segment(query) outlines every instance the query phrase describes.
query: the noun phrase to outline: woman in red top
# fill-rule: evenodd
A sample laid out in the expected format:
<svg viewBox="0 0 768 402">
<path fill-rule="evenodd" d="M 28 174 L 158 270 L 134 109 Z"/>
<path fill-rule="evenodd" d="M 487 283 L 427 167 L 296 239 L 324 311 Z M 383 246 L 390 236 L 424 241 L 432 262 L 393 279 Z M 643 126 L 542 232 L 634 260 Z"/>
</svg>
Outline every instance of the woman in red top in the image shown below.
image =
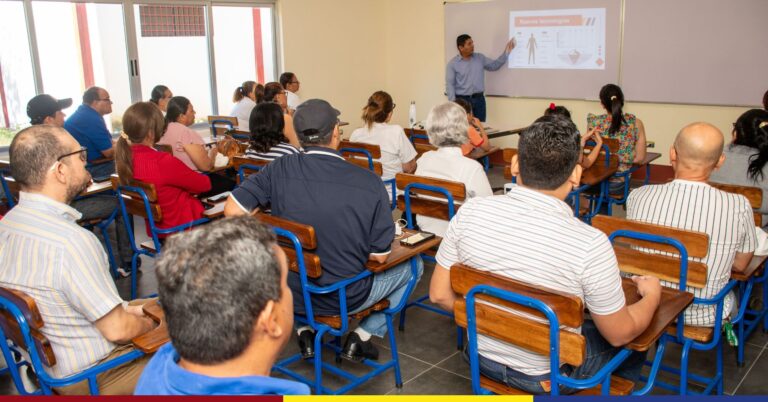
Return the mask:
<svg viewBox="0 0 768 402">
<path fill-rule="evenodd" d="M 162 220 L 154 223 L 161 229 L 173 227 L 201 218 L 204 211 L 202 203 L 192 195 L 211 190 L 210 178 L 190 169 L 180 160 L 165 152 L 157 151 L 153 147 L 164 131 L 165 125 L 163 115 L 156 106 L 148 102 L 140 102 L 129 107 L 123 115 L 123 130 L 116 146 L 116 166 L 121 184 L 126 185 L 133 179 L 154 184 L 157 193 L 159 206 L 162 212 Z M 149 224 L 147 230 L 149 235 Z"/>
</svg>

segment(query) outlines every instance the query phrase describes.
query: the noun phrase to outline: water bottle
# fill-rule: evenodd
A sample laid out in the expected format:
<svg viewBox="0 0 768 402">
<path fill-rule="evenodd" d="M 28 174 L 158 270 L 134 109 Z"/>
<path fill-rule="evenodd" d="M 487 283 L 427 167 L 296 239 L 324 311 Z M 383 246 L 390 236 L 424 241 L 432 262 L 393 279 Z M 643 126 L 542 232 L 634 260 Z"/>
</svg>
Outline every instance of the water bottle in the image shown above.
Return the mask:
<svg viewBox="0 0 768 402">
<path fill-rule="evenodd" d="M 409 109 L 409 125 L 410 127 L 414 127 L 417 121 L 416 118 L 416 108 L 415 101 L 411 101 Z"/>
</svg>

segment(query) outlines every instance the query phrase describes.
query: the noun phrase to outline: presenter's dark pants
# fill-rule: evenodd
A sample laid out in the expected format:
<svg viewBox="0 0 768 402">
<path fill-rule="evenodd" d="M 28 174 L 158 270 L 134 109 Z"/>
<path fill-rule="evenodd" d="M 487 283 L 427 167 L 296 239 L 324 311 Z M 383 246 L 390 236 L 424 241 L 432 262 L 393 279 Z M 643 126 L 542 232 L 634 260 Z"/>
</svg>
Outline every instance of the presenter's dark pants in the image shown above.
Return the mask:
<svg viewBox="0 0 768 402">
<path fill-rule="evenodd" d="M 486 101 L 483 93 L 479 93 L 472 95 L 456 95 L 456 99 L 457 98 L 463 99 L 467 101 L 472 105 L 473 115 L 477 118 L 482 122 L 486 122 Z"/>
</svg>

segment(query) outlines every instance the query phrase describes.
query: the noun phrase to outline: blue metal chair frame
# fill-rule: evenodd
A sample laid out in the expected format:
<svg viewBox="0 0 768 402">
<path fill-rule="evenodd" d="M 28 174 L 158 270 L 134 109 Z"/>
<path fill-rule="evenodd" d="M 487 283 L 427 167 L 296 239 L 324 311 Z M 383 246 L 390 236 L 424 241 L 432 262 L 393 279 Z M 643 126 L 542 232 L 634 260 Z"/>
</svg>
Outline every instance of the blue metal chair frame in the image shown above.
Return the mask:
<svg viewBox="0 0 768 402">
<path fill-rule="evenodd" d="M 225 120 L 221 119 L 217 119 L 210 122 L 210 124 L 211 138 L 215 139 L 217 135 L 216 132 L 217 125 L 223 125 L 229 127 L 228 130 L 234 130 L 235 128 L 232 122 Z"/>
<path fill-rule="evenodd" d="M 574 209 L 574 215 L 589 224 L 591 220 L 600 210 L 604 201 L 610 198 L 608 194 L 609 190 L 608 180 L 605 180 L 599 184 L 600 190 L 598 196 L 588 195 L 589 201 L 589 211 L 585 216 L 580 216 L 580 197 L 583 192 L 594 186 L 586 185 L 582 185 L 572 190 L 567 197 L 566 202 L 572 205 Z M 605 153 L 604 163 L 606 167 L 610 167 L 610 158 L 611 154 L 610 149 L 606 144 L 602 144 L 601 148 Z M 597 145 L 592 141 L 588 141 L 587 144 Z"/>
<path fill-rule="evenodd" d="M 345 147 L 340 149 L 339 148 L 339 152 L 347 152 L 360 155 L 366 157 L 368 161 L 368 166 L 369 170 L 374 171 L 374 160 L 372 156 L 368 150 L 360 148 L 353 148 Z M 393 211 L 396 207 L 396 199 L 397 195 L 396 188 L 396 183 L 394 178 L 387 180 L 382 180 L 385 186 L 389 186 L 391 191 L 391 208 Z"/>
<path fill-rule="evenodd" d="M 670 341 L 682 345 L 681 362 L 679 369 L 661 364 L 661 357 L 657 355 L 651 365 L 652 369 L 648 378 L 640 377 L 648 383 L 644 388 L 632 394 L 643 395 L 650 391 L 655 381 L 660 388 L 678 392 L 682 395 L 695 394 L 688 391 L 688 378 L 706 385 L 703 395 L 710 394 L 714 389 L 719 396 L 723 394 L 723 371 L 722 330 L 722 316 L 725 298 L 729 292 L 735 288 L 737 281 L 731 280 L 718 294 L 709 299 L 694 297 L 692 305 L 716 305 L 715 317 L 719 317 L 715 322 L 713 338 L 710 342 L 702 343 L 684 337 L 684 312 L 678 316 L 675 335 L 663 334 L 659 341 L 660 346 Z M 608 237 L 612 244 L 617 237 L 631 238 L 673 246 L 678 250 L 681 263 L 679 289 L 684 291 L 687 287 L 688 253 L 684 246 L 677 240 L 662 236 L 623 230 L 617 230 Z M 688 371 L 689 355 L 691 350 L 709 350 L 716 349 L 716 372 L 714 377 L 709 378 L 691 373 Z M 680 384 L 676 385 L 654 380 L 658 370 L 664 371 L 680 376 Z M 737 316 L 732 322 L 737 323 L 742 320 L 746 306 L 742 305 Z M 748 285 L 750 292 L 752 287 Z"/>
<path fill-rule="evenodd" d="M 298 322 L 311 326 L 316 332 L 314 343 L 315 357 L 311 358 L 314 368 L 315 379 L 309 379 L 286 367 L 303 359 L 300 352 L 275 364 L 273 370 L 284 374 L 296 380 L 312 386 L 316 394 L 343 394 L 391 368 L 394 369 L 395 381 L 398 388 L 402 387 L 401 373 L 393 322 L 393 315 L 401 311 L 414 288 L 418 277 L 418 265 L 415 258 L 411 258 L 411 271 L 412 275 L 403 298 L 397 306 L 391 306 L 381 312 L 385 313 L 392 359 L 384 363 L 379 363 L 365 359 L 362 363 L 372 368 L 372 371 L 362 376 L 356 376 L 333 365 L 322 361 L 322 346 L 328 348 L 336 354 L 337 362 L 341 352 L 340 339 L 349 329 L 348 309 L 346 295 L 346 288 L 351 284 L 372 275 L 370 271 L 366 270 L 355 276 L 324 287 L 318 287 L 309 282 L 303 257 L 303 249 L 299 240 L 292 232 L 279 228 L 273 228 L 276 234 L 289 240 L 295 250 L 306 316 L 296 315 L 295 318 Z M 340 303 L 341 329 L 335 329 L 327 325 L 315 320 L 310 295 L 329 294 L 338 292 Z M 334 375 L 350 381 L 347 385 L 335 390 L 322 386 L 322 373 L 325 369 Z M 323 343 L 322 339 L 325 334 L 329 334 L 335 337 L 334 343 Z"/>
<path fill-rule="evenodd" d="M 247 177 L 245 173 L 246 170 L 260 171 L 264 167 L 262 166 L 250 164 L 242 164 L 238 169 L 238 176 L 240 180 L 240 183 L 243 183 Z"/>
<path fill-rule="evenodd" d="M 6 202 L 8 209 L 12 209 L 16 203 L 11 192 L 6 180 L 5 179 L 4 174 L 7 173 L 3 170 L 4 171 L 0 171 L 0 184 L 4 193 L 6 200 Z"/>
<path fill-rule="evenodd" d="M 158 235 L 166 235 L 175 233 L 189 229 L 195 226 L 209 222 L 209 218 L 202 218 L 180 225 L 175 226 L 170 228 L 162 229 L 156 227 L 154 217 L 152 213 L 149 200 L 142 188 L 131 186 L 119 186 L 117 191 L 120 207 L 129 236 L 130 243 L 133 253 L 131 263 L 131 299 L 135 299 L 137 291 L 137 260 L 140 255 L 145 255 L 154 259 L 161 251 L 161 246 Z M 143 201 L 153 243 L 156 251 L 145 250 L 136 244 L 134 231 L 129 222 L 129 216 L 123 196 L 123 191 L 130 191 L 139 194 Z"/>
<path fill-rule="evenodd" d="M 98 395 L 97 375 L 141 357 L 145 354 L 138 350 L 134 350 L 124 355 L 92 367 L 79 373 L 59 379 L 51 377 L 45 370 L 37 348 L 31 334 L 29 325 L 22 311 L 10 300 L 0 297 L 0 307 L 10 313 L 18 323 L 25 342 L 27 346 L 26 350 L 29 356 L 30 362 L 20 359 L 21 354 L 15 345 L 10 345 L 0 326 L 0 333 L 2 340 L 0 344 L 0 348 L 8 366 L 5 370 L 10 372 L 13 382 L 20 394 L 25 395 L 53 395 L 52 387 L 63 387 L 77 383 L 84 380 L 88 381 L 89 389 L 92 395 Z M 18 369 L 23 366 L 31 367 L 39 380 L 40 388 L 33 392 L 28 391 L 24 386 Z"/>
<path fill-rule="evenodd" d="M 768 271 L 764 264 L 762 274 L 758 277 L 751 277 L 747 282 L 738 282 L 740 309 L 744 309 L 743 318 L 736 323 L 736 328 L 738 341 L 737 352 L 737 364 L 740 368 L 744 366 L 744 357 L 745 343 L 748 337 L 762 324 L 764 333 L 768 330 L 768 290 Z M 754 310 L 749 308 L 749 300 L 755 284 L 762 284 L 762 296 L 763 304 L 761 310 Z"/>
<path fill-rule="evenodd" d="M 405 187 L 404 192 L 405 211 L 407 224 L 407 228 L 414 229 L 413 219 L 413 215 L 411 211 L 411 189 L 420 189 L 435 192 L 441 194 L 446 198 L 448 211 L 449 220 L 453 218 L 456 209 L 454 199 L 450 192 L 443 188 L 419 183 L 410 183 Z M 399 319 L 399 330 L 404 330 L 407 309 L 413 307 L 418 307 L 454 319 L 454 313 L 433 306 L 425 303 L 429 296 L 428 294 L 418 298 L 414 301 L 409 303 L 404 307 Z M 461 350 L 463 347 L 463 330 L 457 326 L 457 349 Z M 436 264 L 435 258 L 429 255 L 421 253 L 422 259 Z"/>
<path fill-rule="evenodd" d="M 466 307 L 469 354 L 472 386 L 474 394 L 490 396 L 491 392 L 481 387 L 480 382 L 479 355 L 477 337 L 477 319 L 475 309 L 477 294 L 483 294 L 536 310 L 544 314 L 548 321 L 550 345 L 550 368 L 551 396 L 560 396 L 559 389 L 560 385 L 576 389 L 587 389 L 602 384 L 602 395 L 609 395 L 611 375 L 629 356 L 632 352 L 626 349 L 620 351 L 592 377 L 584 379 L 573 379 L 560 374 L 560 349 L 559 336 L 560 326 L 556 315 L 550 307 L 539 300 L 500 289 L 487 285 L 476 285 L 466 294 Z"/>
<path fill-rule="evenodd" d="M 116 207 L 107 219 L 105 219 L 94 225 L 84 225 L 83 227 L 90 230 L 94 228 L 98 228 L 102 234 L 104 239 L 107 252 L 110 269 L 113 278 L 118 278 L 117 265 L 114 254 L 114 250 L 113 250 L 108 232 L 108 228 L 115 220 L 119 211 L 119 207 Z"/>
</svg>

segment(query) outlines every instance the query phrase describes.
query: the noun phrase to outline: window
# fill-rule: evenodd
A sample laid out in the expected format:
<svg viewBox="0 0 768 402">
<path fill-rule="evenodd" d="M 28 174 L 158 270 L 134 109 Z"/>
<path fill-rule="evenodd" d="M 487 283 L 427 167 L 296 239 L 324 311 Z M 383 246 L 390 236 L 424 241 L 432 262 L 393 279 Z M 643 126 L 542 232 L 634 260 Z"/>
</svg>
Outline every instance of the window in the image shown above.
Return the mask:
<svg viewBox="0 0 768 402">
<path fill-rule="evenodd" d="M 232 96 L 236 88 L 240 86 L 244 81 L 254 81 L 264 83 L 276 80 L 273 57 L 272 12 L 270 8 L 214 6 L 212 11 L 213 21 L 216 74 L 219 114 L 228 114 L 233 107 Z"/>
<path fill-rule="evenodd" d="M 9 145 L 15 133 L 22 128 L 29 125 L 29 119 L 26 114 L 26 104 L 28 100 L 35 96 L 35 86 L 28 38 L 26 27 L 23 3 L 14 1 L 0 1 L 0 49 L 0 147 Z"/>
<path fill-rule="evenodd" d="M 176 6 L 154 5 L 140 5 L 139 9 L 141 32 L 141 36 L 145 37 L 160 36 L 205 36 L 205 23 L 204 6 Z"/>
</svg>

